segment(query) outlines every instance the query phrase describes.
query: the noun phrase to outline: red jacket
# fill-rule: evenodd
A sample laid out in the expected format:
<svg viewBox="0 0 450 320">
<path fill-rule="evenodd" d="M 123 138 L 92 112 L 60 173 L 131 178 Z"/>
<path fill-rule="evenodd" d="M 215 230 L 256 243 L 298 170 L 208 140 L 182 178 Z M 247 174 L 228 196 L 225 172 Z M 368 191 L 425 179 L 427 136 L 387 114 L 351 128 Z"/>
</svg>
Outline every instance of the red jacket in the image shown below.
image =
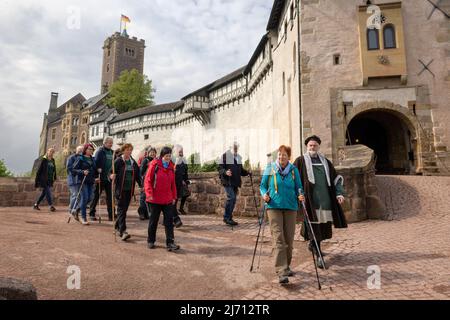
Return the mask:
<svg viewBox="0 0 450 320">
<path fill-rule="evenodd" d="M 164 167 L 161 159 L 156 159 L 151 162 L 146 174 L 145 179 L 144 189 L 146 194 L 146 202 L 163 205 L 171 204 L 175 200 L 177 199 L 177 194 L 175 180 L 174 164 L 170 160 L 169 166 L 166 170 Z M 155 173 L 156 167 L 157 169 L 156 176 Z"/>
</svg>

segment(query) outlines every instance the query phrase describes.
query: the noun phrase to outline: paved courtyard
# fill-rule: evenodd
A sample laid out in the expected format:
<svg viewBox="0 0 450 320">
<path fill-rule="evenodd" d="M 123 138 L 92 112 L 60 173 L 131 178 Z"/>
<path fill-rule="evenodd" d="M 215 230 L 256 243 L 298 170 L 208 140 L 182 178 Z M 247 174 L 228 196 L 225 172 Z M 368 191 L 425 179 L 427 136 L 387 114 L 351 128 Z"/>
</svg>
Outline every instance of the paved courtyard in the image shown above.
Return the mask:
<svg viewBox="0 0 450 320">
<path fill-rule="evenodd" d="M 128 228 L 132 238 L 126 243 L 114 239 L 111 223 L 105 222 L 84 227 L 77 223 L 67 224 L 67 217 L 62 207 L 55 213 L 50 213 L 45 209 L 38 213 L 28 208 L 0 208 L 0 277 L 11 277 L 28 280 L 37 288 L 39 299 L 270 299 L 296 300 L 301 299 L 450 299 L 450 177 L 399 177 L 377 177 L 380 195 L 387 207 L 390 221 L 368 221 L 349 225 L 348 229 L 334 231 L 334 238 L 323 245 L 329 269 L 319 271 L 323 289 L 318 289 L 311 255 L 297 233 L 292 267 L 297 274 L 288 286 L 280 287 L 273 272 L 269 232 L 266 227 L 260 262 L 256 257 L 255 266 L 261 266 L 251 274 L 249 271 L 257 229 L 256 219 L 237 218 L 241 225 L 233 229 L 224 225 L 218 216 L 183 216 L 184 226 L 175 232 L 176 240 L 182 247 L 179 253 L 169 253 L 164 248 L 164 232 L 160 225 L 158 232 L 158 247 L 155 251 L 146 249 L 146 222 L 139 221 L 135 208 L 130 209 Z M 68 266 L 78 266 L 81 271 L 81 289 L 67 290 Z M 373 270 L 379 270 L 379 284 Z M 106 215 L 103 207 L 101 214 Z"/>
</svg>

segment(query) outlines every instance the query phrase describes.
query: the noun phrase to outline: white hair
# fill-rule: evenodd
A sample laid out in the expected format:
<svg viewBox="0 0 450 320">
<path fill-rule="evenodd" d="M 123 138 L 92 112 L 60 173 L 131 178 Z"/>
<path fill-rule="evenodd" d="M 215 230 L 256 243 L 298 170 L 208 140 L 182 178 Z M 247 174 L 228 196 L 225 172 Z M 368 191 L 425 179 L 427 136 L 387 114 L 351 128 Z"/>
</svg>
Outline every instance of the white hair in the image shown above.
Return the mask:
<svg viewBox="0 0 450 320">
<path fill-rule="evenodd" d="M 109 141 L 113 142 L 113 138 L 109 136 L 108 136 L 104 138 L 103 143 L 104 144 L 105 144 Z"/>
</svg>

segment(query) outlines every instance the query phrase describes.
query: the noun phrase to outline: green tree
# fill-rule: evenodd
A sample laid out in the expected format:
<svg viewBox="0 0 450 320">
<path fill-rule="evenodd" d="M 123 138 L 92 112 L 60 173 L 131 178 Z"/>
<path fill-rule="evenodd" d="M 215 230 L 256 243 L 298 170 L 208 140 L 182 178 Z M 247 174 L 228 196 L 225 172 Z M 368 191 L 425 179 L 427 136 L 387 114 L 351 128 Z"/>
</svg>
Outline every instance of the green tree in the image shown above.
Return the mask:
<svg viewBox="0 0 450 320">
<path fill-rule="evenodd" d="M 118 80 L 111 85 L 109 98 L 107 100 L 107 104 L 116 108 L 119 113 L 124 113 L 147 106 L 154 105 L 154 98 L 153 94 L 155 91 L 152 86 L 152 80 L 149 80 L 147 76 L 139 73 L 135 68 L 130 71 L 126 70 L 122 72 Z"/>
<path fill-rule="evenodd" d="M 0 159 L 0 177 L 12 177 L 13 175 L 8 169 L 3 159 Z"/>
</svg>

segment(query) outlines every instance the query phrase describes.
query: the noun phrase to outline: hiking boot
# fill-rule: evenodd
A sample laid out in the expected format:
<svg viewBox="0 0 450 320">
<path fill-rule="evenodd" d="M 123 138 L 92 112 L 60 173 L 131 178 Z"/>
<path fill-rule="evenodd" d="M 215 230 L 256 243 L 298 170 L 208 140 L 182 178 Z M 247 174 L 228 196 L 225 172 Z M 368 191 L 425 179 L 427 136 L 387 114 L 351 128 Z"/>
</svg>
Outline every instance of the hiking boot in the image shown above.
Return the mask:
<svg viewBox="0 0 450 320">
<path fill-rule="evenodd" d="M 223 220 L 225 224 L 232 226 L 236 226 L 239 224 L 232 219 L 225 219 Z"/>
<path fill-rule="evenodd" d="M 283 285 L 284 284 L 288 284 L 289 282 L 289 280 L 287 276 L 283 275 L 279 276 L 279 283 Z"/>
<path fill-rule="evenodd" d="M 175 244 L 176 243 L 169 243 L 171 244 L 167 244 L 167 250 L 170 252 L 176 251 L 180 249 L 180 246 Z"/>
<path fill-rule="evenodd" d="M 289 267 L 288 268 L 286 271 L 285 269 L 284 276 L 290 277 L 294 277 L 295 275 L 295 274 Z"/>
<path fill-rule="evenodd" d="M 180 218 L 179 220 L 178 220 L 175 222 L 174 223 L 175 228 L 180 228 L 183 224 Z"/>
<path fill-rule="evenodd" d="M 83 218 L 81 220 L 81 224 L 84 225 L 89 225 L 89 221 L 88 223 L 87 219 Z"/>
<path fill-rule="evenodd" d="M 131 236 L 126 232 L 124 232 L 121 236 L 121 240 L 124 241 L 128 240 Z"/>
<path fill-rule="evenodd" d="M 40 211 L 39 205 L 38 204 L 34 204 L 33 209 L 39 211 Z"/>
<path fill-rule="evenodd" d="M 155 249 L 156 247 L 155 243 L 153 242 L 148 242 L 148 248 L 151 249 Z"/>
<path fill-rule="evenodd" d="M 71 212 L 71 216 L 77 221 L 79 221 L 79 218 L 77 210 L 72 210 Z"/>
<path fill-rule="evenodd" d="M 51 212 L 55 212 L 56 210 L 57 209 L 53 206 L 50 206 L 50 210 Z"/>
</svg>

